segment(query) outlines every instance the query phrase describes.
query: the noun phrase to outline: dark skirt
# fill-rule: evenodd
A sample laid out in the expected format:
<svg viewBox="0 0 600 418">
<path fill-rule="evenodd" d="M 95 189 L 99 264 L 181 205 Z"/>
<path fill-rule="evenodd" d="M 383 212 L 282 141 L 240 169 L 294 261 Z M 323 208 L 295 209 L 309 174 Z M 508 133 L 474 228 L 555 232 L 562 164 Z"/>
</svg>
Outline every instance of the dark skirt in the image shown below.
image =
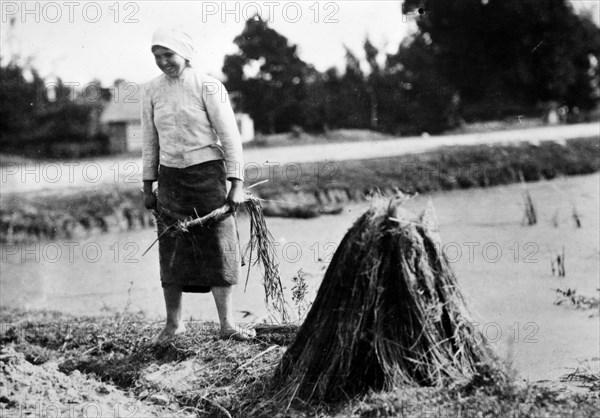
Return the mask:
<svg viewBox="0 0 600 418">
<path fill-rule="evenodd" d="M 158 224 L 160 273 L 162 286 L 176 286 L 185 292 L 209 292 L 212 286 L 229 286 L 237 283 L 240 270 L 240 252 L 235 221 L 231 215 L 222 221 L 209 227 L 195 228 L 187 232 L 162 234 L 166 227 L 191 217 L 201 217 L 222 206 L 226 201 L 226 174 L 224 160 L 213 160 L 181 169 L 168 167 L 161 165 L 159 169 L 158 190 L 158 210 L 160 217 Z"/>
</svg>

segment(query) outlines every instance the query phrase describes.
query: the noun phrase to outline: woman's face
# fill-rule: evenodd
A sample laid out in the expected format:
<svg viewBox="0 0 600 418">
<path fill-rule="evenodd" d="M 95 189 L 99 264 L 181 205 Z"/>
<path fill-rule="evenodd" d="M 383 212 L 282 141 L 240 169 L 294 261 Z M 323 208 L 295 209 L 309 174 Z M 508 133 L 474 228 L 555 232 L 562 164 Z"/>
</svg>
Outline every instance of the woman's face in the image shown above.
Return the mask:
<svg viewBox="0 0 600 418">
<path fill-rule="evenodd" d="M 152 51 L 157 65 L 163 73 L 170 77 L 178 77 L 185 68 L 186 66 L 186 62 L 185 58 L 184 58 L 173 51 L 167 48 L 159 46 L 153 46 Z"/>
</svg>

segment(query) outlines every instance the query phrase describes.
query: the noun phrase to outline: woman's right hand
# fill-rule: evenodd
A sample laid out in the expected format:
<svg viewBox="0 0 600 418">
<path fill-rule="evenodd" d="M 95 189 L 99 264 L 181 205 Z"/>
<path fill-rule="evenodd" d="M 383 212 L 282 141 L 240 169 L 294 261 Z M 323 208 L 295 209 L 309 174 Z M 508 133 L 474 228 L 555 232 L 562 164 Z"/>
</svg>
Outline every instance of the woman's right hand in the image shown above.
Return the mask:
<svg viewBox="0 0 600 418">
<path fill-rule="evenodd" d="M 151 191 L 147 191 L 145 192 L 144 193 L 144 204 L 147 210 L 156 210 L 157 208 L 157 197 L 155 193 Z"/>
</svg>

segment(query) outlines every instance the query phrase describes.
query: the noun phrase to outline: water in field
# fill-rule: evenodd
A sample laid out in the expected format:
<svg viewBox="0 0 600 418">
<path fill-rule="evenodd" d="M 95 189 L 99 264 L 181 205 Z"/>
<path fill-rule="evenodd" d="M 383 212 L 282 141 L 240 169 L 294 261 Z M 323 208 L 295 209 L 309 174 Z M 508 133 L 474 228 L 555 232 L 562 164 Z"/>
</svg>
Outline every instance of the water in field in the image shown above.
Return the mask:
<svg viewBox="0 0 600 418">
<path fill-rule="evenodd" d="M 533 379 L 550 379 L 569 372 L 569 367 L 584 366 L 597 367 L 600 338 L 598 311 L 582 310 L 555 305 L 557 288 L 570 288 L 585 296 L 598 297 L 600 285 L 599 179 L 597 175 L 573 177 L 527 185 L 537 209 L 538 223 L 533 226 L 522 226 L 524 210 L 521 185 L 437 193 L 431 196 L 438 218 L 445 251 L 455 269 L 462 290 L 477 321 L 488 339 L 503 357 L 512 357 L 523 377 Z M 2 247 L 1 305 L 25 307 L 31 309 L 53 309 L 76 314 L 98 314 L 109 311 L 143 311 L 150 317 L 163 317 L 164 309 L 159 279 L 157 247 L 152 248 L 143 258 L 142 253 L 154 239 L 154 231 L 148 230 L 101 235 L 77 242 L 56 242 Z M 274 237 L 284 285 L 289 293 L 293 285 L 290 279 L 302 268 L 313 296 L 329 261 L 345 232 L 368 205 L 364 203 L 347 206 L 343 214 L 306 220 L 268 218 L 267 222 Z M 244 288 L 246 267 L 235 295 L 236 320 L 243 321 L 265 315 L 259 268 L 251 269 L 246 292 Z M 217 320 L 211 295 L 185 294 L 184 299 L 184 318 Z M 564 248 L 566 277 L 552 276 L 551 262 Z M 410 209 L 419 210 L 425 207 L 430 196 L 422 196 L 408 203 Z M 249 231 L 247 220 L 240 218 L 241 242 L 247 242 Z M 575 227 L 574 212 L 578 215 L 582 228 Z"/>
</svg>

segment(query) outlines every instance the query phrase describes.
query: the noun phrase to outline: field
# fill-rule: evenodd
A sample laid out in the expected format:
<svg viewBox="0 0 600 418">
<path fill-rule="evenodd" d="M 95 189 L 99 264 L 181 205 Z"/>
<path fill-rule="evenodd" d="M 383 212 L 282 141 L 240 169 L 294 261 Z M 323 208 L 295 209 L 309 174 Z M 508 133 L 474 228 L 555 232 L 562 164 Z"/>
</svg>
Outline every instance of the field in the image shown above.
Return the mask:
<svg viewBox="0 0 600 418">
<path fill-rule="evenodd" d="M 528 188 L 538 212 L 538 224 L 523 226 L 524 207 L 521 184 L 425 194 L 409 202 L 407 206 L 416 211 L 425 208 L 430 197 L 436 209 L 445 251 L 457 274 L 460 286 L 479 326 L 500 357 L 512 363 L 520 381 L 542 383 L 541 393 L 528 388 L 552 407 L 573 411 L 572 395 L 556 395 L 566 388 L 584 393 L 583 397 L 597 396 L 600 334 L 598 310 L 599 244 L 599 176 L 595 174 L 528 183 Z M 37 310 L 60 308 L 62 313 L 54 323 L 68 323 L 68 314 L 77 315 L 76 322 L 89 315 L 101 316 L 96 322 L 107 324 L 102 330 L 102 344 L 110 344 L 99 353 L 93 352 L 97 340 L 86 334 L 77 336 L 76 326 L 72 342 L 62 340 L 63 336 L 35 335 L 26 340 L 42 349 L 49 358 L 72 357 L 77 369 L 100 372 L 94 361 L 99 361 L 110 382 L 122 377 L 123 370 L 108 368 L 107 358 L 131 353 L 159 327 L 156 317 L 162 316 L 162 303 L 158 277 L 157 253 L 155 248 L 142 258 L 141 253 L 153 239 L 152 229 L 106 234 L 83 241 L 70 254 L 62 244 L 62 257 L 51 256 L 59 244 L 40 243 L 39 260 L 22 250 L 10 255 L 4 247 L 1 304 L 5 309 L 3 322 L 12 322 L 26 314 L 11 314 L 6 307 L 27 307 L 35 319 Z M 268 223 L 276 240 L 282 275 L 288 291 L 292 288 L 291 278 L 302 268 L 313 296 L 331 256 L 345 231 L 369 203 L 365 202 L 347 206 L 342 214 L 305 220 L 297 219 L 269 218 Z M 197 331 L 174 345 L 189 351 L 169 353 L 176 358 L 163 358 L 160 353 L 146 353 L 138 372 L 158 371 L 156 361 L 167 375 L 183 367 L 197 367 L 199 349 L 226 350 L 212 339 L 210 323 L 198 322 L 217 319 L 210 296 L 186 295 L 184 302 L 185 317 L 194 321 L 190 328 Z M 221 384 L 234 386 L 229 391 L 243 390 L 241 399 L 235 400 L 219 389 L 219 372 L 200 384 L 207 397 L 226 404 L 226 408 L 238 412 L 251 406 L 248 392 L 266 379 L 281 354 L 281 348 L 273 348 L 251 368 L 250 376 L 235 374 Z M 243 322 L 265 316 L 259 271 L 251 271 L 247 293 L 239 285 L 236 296 L 237 321 Z M 407 392 L 402 391 L 394 394 L 372 395 L 366 403 L 350 403 L 345 413 L 366 411 L 397 411 Z M 243 363 L 270 346 L 267 342 L 256 345 L 228 343 L 235 347 L 225 362 Z M 139 397 L 144 388 L 173 397 L 177 391 L 175 383 L 158 389 L 150 383 L 135 381 L 123 386 Z M 133 318 L 143 324 L 131 327 L 127 338 L 105 318 L 125 318 L 123 314 L 140 312 L 144 314 Z M 566 276 L 559 277 L 552 274 L 551 261 L 564 247 Z M 572 289 L 590 303 L 586 305 L 558 294 L 557 289 Z M 92 253 L 85 254 L 80 250 L 86 245 L 102 250 L 102 258 L 90 263 Z M 579 399 L 581 416 L 591 416 L 599 411 Z M 218 360 L 201 360 L 218 369 L 229 370 L 233 363 L 217 365 Z M 248 240 L 247 222 L 241 218 L 242 243 Z M 216 411 L 207 400 L 195 399 L 204 409 Z M 477 398 L 472 405 L 491 401 Z M 187 358 L 179 367 L 173 360 Z M 488 408 L 499 408 L 498 398 Z M 178 406 L 194 403 L 188 398 Z M 575 212 L 582 227 L 576 227 Z M 588 391 L 593 381 L 597 390 Z"/>
<path fill-rule="evenodd" d="M 534 144 L 459 147 L 372 159 L 294 164 L 295 172 L 258 173 L 248 184 L 269 178 L 255 189 L 270 211 L 316 210 L 334 206 L 342 211 L 336 215 L 322 215 L 308 219 L 278 217 L 268 218 L 291 311 L 301 315 L 306 308 L 291 301 L 294 277 L 303 277 L 308 287 L 304 303 L 312 302 L 329 262 L 346 231 L 368 206 L 371 194 L 395 192 L 396 188 L 419 194 L 405 205 L 416 213 L 433 203 L 438 220 L 444 252 L 452 265 L 477 327 L 508 369 L 505 375 L 483 369 L 467 381 L 456 381 L 444 388 L 398 388 L 390 392 L 369 394 L 335 405 L 291 403 L 283 405 L 272 402 L 276 389 L 269 386 L 271 375 L 294 334 L 293 326 L 282 334 L 263 334 L 252 344 L 216 340 L 215 305 L 209 295 L 184 295 L 184 314 L 190 331 L 168 345 L 149 349 L 144 343 L 159 329 L 164 313 L 156 247 L 141 255 L 156 237 L 148 213 L 142 209 L 137 185 L 122 183 L 75 189 L 67 188 L 2 195 L 2 274 L 0 278 L 0 365 L 7 382 L 0 385 L 1 414 L 55 408 L 76 417 L 92 405 L 106 415 L 119 416 L 277 416 L 449 416 L 598 416 L 599 379 L 600 309 L 599 159 L 597 138 L 584 138 Z M 235 318 L 239 325 L 276 319 L 278 314 L 265 310 L 260 270 L 255 267 L 236 289 Z M 536 210 L 537 224 L 525 225 L 526 190 Z M 248 218 L 242 213 L 239 218 L 241 242 L 249 241 Z"/>
</svg>

